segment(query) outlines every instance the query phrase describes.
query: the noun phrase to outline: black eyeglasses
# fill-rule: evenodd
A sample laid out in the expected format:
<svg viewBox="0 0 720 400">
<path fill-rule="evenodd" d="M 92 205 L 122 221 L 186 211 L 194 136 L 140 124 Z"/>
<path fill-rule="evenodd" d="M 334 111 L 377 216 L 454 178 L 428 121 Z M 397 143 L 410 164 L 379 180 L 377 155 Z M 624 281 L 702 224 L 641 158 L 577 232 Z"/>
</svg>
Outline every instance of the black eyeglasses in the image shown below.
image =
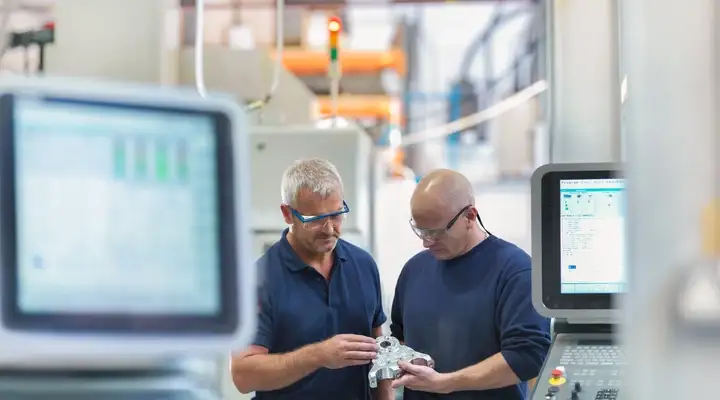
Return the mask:
<svg viewBox="0 0 720 400">
<path fill-rule="evenodd" d="M 444 228 L 428 229 L 424 229 L 417 227 L 413 219 L 410 219 L 410 224 L 413 231 L 419 238 L 424 239 L 435 239 L 439 238 L 444 235 L 452 228 L 459 218 L 469 210 L 473 205 L 467 205 L 458 212 L 447 224 Z M 491 234 L 484 226 L 484 225 L 478 213 L 477 219 L 482 229 L 490 236 Z"/>
</svg>

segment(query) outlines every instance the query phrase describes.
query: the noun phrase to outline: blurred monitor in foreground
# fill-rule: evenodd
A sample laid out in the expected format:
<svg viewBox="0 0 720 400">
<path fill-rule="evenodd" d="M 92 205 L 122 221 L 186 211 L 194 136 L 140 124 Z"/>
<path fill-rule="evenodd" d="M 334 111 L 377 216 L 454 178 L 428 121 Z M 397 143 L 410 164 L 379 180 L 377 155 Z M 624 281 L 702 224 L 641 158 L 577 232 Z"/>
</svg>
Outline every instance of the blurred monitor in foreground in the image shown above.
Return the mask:
<svg viewBox="0 0 720 400">
<path fill-rule="evenodd" d="M 174 355 L 225 351 L 248 344 L 254 331 L 255 280 L 244 207 L 247 202 L 245 154 L 246 134 L 241 111 L 231 102 L 172 90 L 77 82 L 26 80 L 7 82 L 0 87 L 0 206 L 0 287 L 1 291 L 0 360 L 61 356 Z"/>
</svg>

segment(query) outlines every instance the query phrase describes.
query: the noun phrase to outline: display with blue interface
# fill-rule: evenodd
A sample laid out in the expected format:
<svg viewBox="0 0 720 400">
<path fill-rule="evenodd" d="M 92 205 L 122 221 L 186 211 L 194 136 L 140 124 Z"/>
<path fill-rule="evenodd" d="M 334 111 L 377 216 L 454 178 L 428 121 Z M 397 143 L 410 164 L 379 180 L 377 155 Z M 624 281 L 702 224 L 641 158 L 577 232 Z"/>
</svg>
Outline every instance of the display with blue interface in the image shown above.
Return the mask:
<svg viewBox="0 0 720 400">
<path fill-rule="evenodd" d="M 625 222 L 625 179 L 574 179 L 560 181 L 561 229 L 560 235 L 561 255 L 561 294 L 607 294 L 622 293 L 626 291 Z"/>
<path fill-rule="evenodd" d="M 21 311 L 27 313 L 210 316 L 217 314 L 221 307 L 219 259 L 214 123 L 209 116 L 154 110 L 112 107 L 63 101 L 18 98 L 14 104 L 18 282 L 18 304 Z"/>
</svg>

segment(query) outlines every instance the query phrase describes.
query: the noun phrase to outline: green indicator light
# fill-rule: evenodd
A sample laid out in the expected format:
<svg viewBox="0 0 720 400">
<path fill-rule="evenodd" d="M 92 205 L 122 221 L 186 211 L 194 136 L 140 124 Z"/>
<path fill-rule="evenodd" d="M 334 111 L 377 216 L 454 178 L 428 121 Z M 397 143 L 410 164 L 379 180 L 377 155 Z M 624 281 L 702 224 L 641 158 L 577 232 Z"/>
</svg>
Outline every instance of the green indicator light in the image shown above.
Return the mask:
<svg viewBox="0 0 720 400">
<path fill-rule="evenodd" d="M 330 60 L 333 61 L 337 61 L 338 59 L 338 49 L 336 48 L 331 48 L 330 51 Z"/>
<path fill-rule="evenodd" d="M 126 153 L 125 144 L 122 140 L 118 139 L 114 142 L 113 148 L 114 160 L 114 173 L 117 178 L 124 178 L 126 174 L 126 168 L 127 158 Z"/>
<path fill-rule="evenodd" d="M 159 143 L 156 149 L 155 162 L 156 176 L 159 181 L 166 181 L 169 176 L 169 168 L 168 161 L 169 163 L 168 146 L 164 143 Z"/>
<path fill-rule="evenodd" d="M 136 178 L 142 179 L 146 177 L 148 166 L 148 159 L 146 143 L 140 138 L 135 144 L 134 165 L 135 174 Z"/>
</svg>

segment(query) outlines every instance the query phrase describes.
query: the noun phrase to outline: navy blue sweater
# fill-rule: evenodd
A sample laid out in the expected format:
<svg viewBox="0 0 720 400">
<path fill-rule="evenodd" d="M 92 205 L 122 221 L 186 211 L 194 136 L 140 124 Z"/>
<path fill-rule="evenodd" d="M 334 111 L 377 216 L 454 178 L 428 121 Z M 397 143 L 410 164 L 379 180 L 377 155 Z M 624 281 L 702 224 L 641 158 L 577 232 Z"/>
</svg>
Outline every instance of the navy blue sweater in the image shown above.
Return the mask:
<svg viewBox="0 0 720 400">
<path fill-rule="evenodd" d="M 550 345 L 549 320 L 540 316 L 531 305 L 531 259 L 525 252 L 516 246 L 494 236 L 490 236 L 466 254 L 453 260 L 439 261 L 428 251 L 421 252 L 408 261 L 402 271 L 397 284 L 392 309 L 392 334 L 414 349 L 433 356 L 438 372 L 453 372 L 476 364 L 500 352 L 523 383 L 515 386 L 485 391 L 459 392 L 443 395 L 414 392 L 405 388 L 404 400 L 428 400 L 433 399 L 476 400 L 483 399 L 522 400 L 526 398 L 527 381 L 538 375 Z"/>
</svg>

